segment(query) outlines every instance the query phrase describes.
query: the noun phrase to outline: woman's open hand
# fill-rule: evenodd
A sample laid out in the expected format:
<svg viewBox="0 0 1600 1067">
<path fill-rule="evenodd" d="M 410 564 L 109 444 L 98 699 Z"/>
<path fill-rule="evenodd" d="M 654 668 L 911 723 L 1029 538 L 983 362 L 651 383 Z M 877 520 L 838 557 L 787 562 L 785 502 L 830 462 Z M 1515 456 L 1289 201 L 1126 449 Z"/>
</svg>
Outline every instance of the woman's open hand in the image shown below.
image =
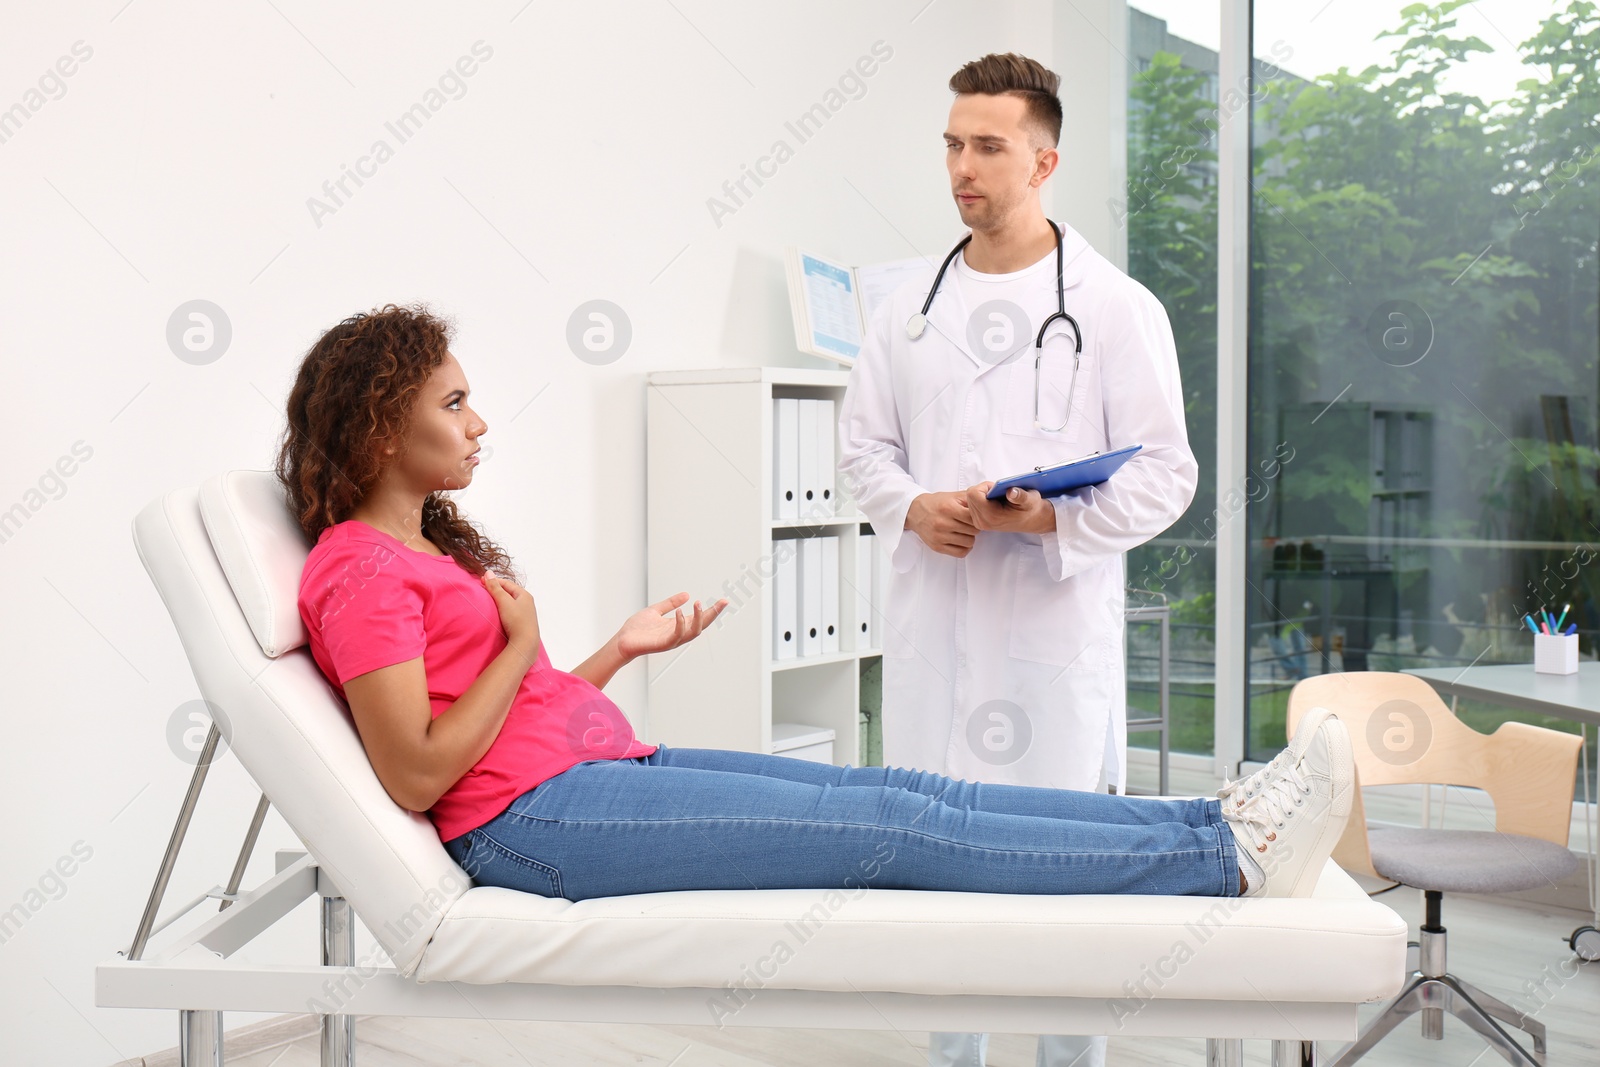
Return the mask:
<svg viewBox="0 0 1600 1067">
<path fill-rule="evenodd" d="M 617 647 L 622 654 L 630 659 L 643 654 L 662 652 L 678 647 L 697 636 L 720 614 L 729 601 L 723 597 L 710 608 L 702 609 L 698 600 L 694 602 L 692 617 L 676 610 L 688 600 L 687 592 L 680 592 L 632 615 L 623 624 L 617 635 Z"/>
</svg>

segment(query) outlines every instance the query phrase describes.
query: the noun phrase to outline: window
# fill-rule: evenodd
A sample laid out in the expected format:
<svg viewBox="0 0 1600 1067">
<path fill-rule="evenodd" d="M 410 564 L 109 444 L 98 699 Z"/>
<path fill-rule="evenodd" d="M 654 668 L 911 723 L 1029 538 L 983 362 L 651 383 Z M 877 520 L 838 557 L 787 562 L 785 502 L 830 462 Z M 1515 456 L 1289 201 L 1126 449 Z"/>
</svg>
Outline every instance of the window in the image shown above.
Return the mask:
<svg viewBox="0 0 1600 1067">
<path fill-rule="evenodd" d="M 1128 272 L 1162 301 L 1171 322 L 1181 369 L 1190 445 L 1201 466 L 1199 482 L 1191 509 L 1165 533 L 1127 555 L 1130 604 L 1165 599 L 1171 610 L 1171 746 L 1174 752 L 1212 753 L 1214 724 L 1215 533 L 1217 200 L 1216 195 L 1216 51 L 1170 32 L 1166 19 L 1129 7 L 1129 59 L 1139 72 L 1129 74 L 1127 188 L 1119 222 L 1127 228 Z M 1128 698 L 1131 718 L 1156 711 L 1160 630 L 1142 623 L 1128 628 Z M 1218 2 L 1183 4 L 1189 15 L 1199 9 L 1214 27 L 1220 17 Z M 1154 733 L 1130 732 L 1129 746 L 1155 748 Z"/>
<path fill-rule="evenodd" d="M 1600 66 L 1600 18 L 1587 3 L 1523 4 L 1515 25 L 1451 3 L 1393 7 L 1353 28 L 1307 22 L 1306 5 L 1256 0 L 1254 52 L 1297 71 L 1264 82 L 1253 115 L 1248 449 L 1251 473 L 1272 471 L 1249 506 L 1247 756 L 1267 759 L 1283 745 L 1286 696 L 1297 679 L 1322 672 L 1532 660 L 1524 613 L 1569 604 L 1587 657 L 1600 630 L 1600 409 L 1600 270 L 1600 96 L 1591 73 Z M 1339 32 L 1374 52 L 1344 69 L 1318 57 Z M 1462 703 L 1462 718 L 1489 730 L 1510 712 Z M 1575 733 L 1576 724 L 1513 716 Z"/>
</svg>

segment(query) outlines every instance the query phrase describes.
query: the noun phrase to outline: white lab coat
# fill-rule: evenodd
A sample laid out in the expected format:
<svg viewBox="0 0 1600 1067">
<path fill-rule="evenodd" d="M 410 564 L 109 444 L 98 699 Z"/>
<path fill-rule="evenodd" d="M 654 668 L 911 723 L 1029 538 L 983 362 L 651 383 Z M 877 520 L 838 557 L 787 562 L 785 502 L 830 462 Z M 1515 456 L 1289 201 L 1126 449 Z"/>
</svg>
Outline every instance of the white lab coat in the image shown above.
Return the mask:
<svg viewBox="0 0 1600 1067">
<path fill-rule="evenodd" d="M 968 351 L 968 312 L 952 264 L 929 313 L 928 327 L 917 341 L 907 338 L 906 321 L 921 308 L 936 268 L 901 288 L 877 309 L 852 372 L 841 412 L 839 469 L 891 561 L 882 632 L 884 764 L 937 771 L 959 779 L 1090 790 L 1104 778 L 1123 792 L 1126 781 L 1126 723 L 1123 643 L 1124 553 L 1163 531 L 1181 515 L 1193 498 L 1199 468 L 1188 445 L 1175 344 L 1165 310 L 1150 292 L 1089 247 L 1079 233 L 1064 225 L 1065 305 L 1083 330 L 1083 350 L 1071 421 L 1059 434 L 1033 427 L 1034 353 L 1031 337 L 1016 355 L 996 365 Z M 964 559 L 936 553 L 904 526 L 908 507 L 923 492 L 950 491 L 1135 442 L 1144 447 L 1107 482 L 1054 498 L 1056 532 L 1040 535 L 981 530 Z M 1046 342 L 1040 421 L 1060 425 L 1072 372 L 1070 344 Z M 1056 304 L 1053 268 L 1041 273 L 1052 311 Z M 1050 332 L 1071 331 L 1058 321 Z"/>
</svg>

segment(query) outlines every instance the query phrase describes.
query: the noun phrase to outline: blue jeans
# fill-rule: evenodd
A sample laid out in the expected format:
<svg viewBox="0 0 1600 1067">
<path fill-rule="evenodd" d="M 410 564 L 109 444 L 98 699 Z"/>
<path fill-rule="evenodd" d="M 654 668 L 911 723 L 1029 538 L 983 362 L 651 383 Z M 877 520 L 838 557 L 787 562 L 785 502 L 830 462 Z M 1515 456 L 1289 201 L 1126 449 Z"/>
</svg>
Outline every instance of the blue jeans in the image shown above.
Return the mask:
<svg viewBox="0 0 1600 1067">
<path fill-rule="evenodd" d="M 1239 874 L 1234 839 L 1214 799 L 1168 800 L 956 780 L 936 773 L 898 768 L 834 766 L 782 756 L 661 745 L 648 757 L 583 761 L 524 793 L 487 824 L 444 843 L 448 852 L 476 882 L 576 901 L 596 897 L 699 889 L 884 888 L 1031 894 L 1126 894 L 1238 896 Z"/>
</svg>

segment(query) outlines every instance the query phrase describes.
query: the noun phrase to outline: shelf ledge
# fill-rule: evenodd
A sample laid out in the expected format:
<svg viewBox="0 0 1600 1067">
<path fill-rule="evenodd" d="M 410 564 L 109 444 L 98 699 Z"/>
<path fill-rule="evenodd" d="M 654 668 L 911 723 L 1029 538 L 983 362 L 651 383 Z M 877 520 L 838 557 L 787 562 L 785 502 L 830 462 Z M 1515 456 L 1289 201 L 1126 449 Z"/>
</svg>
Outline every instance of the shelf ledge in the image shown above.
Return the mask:
<svg viewBox="0 0 1600 1067">
<path fill-rule="evenodd" d="M 769 660 L 768 664 L 773 672 L 798 668 L 848 662 L 861 658 L 865 653 L 850 651 L 813 656 L 807 656 L 778 661 Z"/>
</svg>

